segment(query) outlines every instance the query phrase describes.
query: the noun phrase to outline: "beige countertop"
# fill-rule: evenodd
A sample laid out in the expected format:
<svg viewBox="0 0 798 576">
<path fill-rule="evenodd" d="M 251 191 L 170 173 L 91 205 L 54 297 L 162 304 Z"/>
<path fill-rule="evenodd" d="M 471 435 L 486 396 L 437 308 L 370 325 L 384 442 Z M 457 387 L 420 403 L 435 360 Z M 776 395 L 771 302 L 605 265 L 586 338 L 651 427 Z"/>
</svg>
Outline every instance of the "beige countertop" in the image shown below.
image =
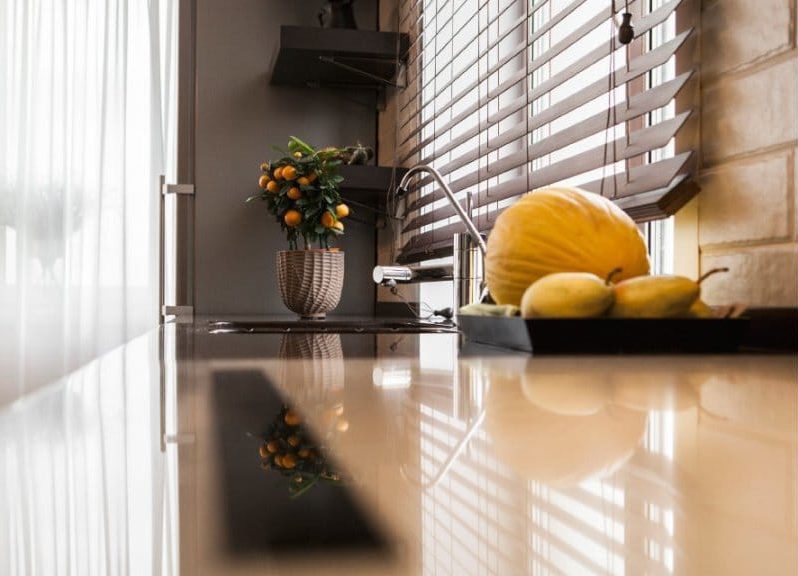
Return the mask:
<svg viewBox="0 0 798 576">
<path fill-rule="evenodd" d="M 128 343 L 64 378 L 0 409 L 0 574 L 55 573 L 58 566 L 83 574 L 548 574 L 798 574 L 798 359 L 794 356 L 538 357 L 477 348 L 459 350 L 457 335 L 217 335 L 169 326 Z M 333 480 L 320 482 L 295 499 L 290 496 L 291 477 L 261 467 L 260 446 L 285 405 L 294 410 Z"/>
</svg>

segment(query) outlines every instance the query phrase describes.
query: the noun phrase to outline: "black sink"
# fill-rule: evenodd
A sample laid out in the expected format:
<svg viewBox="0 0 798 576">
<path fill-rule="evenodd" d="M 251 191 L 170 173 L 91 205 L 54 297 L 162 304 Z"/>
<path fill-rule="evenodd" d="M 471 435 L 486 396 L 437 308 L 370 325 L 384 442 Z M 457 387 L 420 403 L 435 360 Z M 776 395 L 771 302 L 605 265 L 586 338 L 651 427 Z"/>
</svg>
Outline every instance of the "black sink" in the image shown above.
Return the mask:
<svg viewBox="0 0 798 576">
<path fill-rule="evenodd" d="M 209 334 L 261 334 L 284 333 L 333 333 L 344 334 L 359 333 L 368 334 L 391 333 L 457 333 L 457 327 L 449 322 L 435 322 L 419 320 L 397 320 L 379 319 L 357 320 L 285 320 L 263 321 L 210 321 L 208 325 Z"/>
</svg>

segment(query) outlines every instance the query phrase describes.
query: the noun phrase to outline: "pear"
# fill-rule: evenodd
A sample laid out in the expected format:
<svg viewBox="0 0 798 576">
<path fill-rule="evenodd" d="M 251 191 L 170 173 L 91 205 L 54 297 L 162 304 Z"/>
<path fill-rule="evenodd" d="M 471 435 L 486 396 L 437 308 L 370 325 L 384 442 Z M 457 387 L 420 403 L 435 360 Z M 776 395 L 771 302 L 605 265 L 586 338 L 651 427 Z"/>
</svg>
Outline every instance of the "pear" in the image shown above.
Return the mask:
<svg viewBox="0 0 798 576">
<path fill-rule="evenodd" d="M 715 314 L 711 307 L 702 300 L 699 297 L 692 305 L 688 310 L 686 316 L 693 318 L 711 318 L 715 317 Z"/>
<path fill-rule="evenodd" d="M 611 317 L 632 318 L 667 318 L 685 316 L 700 297 L 700 284 L 710 275 L 729 270 L 725 268 L 711 270 L 695 281 L 682 276 L 661 275 L 653 276 L 641 276 L 622 281 L 615 286 L 615 302 L 609 313 Z"/>
<path fill-rule="evenodd" d="M 521 314 L 526 318 L 537 317 L 584 318 L 600 316 L 608 310 L 614 301 L 614 290 L 609 280 L 621 270 L 616 268 L 605 281 L 593 273 L 579 272 L 567 272 L 550 274 L 541 278 L 528 287 L 521 300 Z"/>
</svg>

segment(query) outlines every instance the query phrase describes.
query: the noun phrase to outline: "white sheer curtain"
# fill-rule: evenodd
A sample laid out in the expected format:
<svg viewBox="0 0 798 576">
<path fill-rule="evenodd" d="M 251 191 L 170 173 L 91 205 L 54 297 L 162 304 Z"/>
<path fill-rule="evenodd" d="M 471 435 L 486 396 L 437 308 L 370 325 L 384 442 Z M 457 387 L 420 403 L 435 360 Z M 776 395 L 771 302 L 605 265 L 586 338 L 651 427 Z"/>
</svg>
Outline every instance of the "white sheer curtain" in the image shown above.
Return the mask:
<svg viewBox="0 0 798 576">
<path fill-rule="evenodd" d="M 174 167 L 177 0 L 0 0 L 0 330 L 0 406 L 61 375 L 157 323 L 158 275 L 158 177 L 164 173 L 169 180 Z"/>
<path fill-rule="evenodd" d="M 158 175 L 171 176 L 174 164 L 177 0 L 0 0 L 0 575 L 90 575 L 178 573 L 175 519 L 177 484 L 175 454 L 160 453 L 157 337 L 151 333 L 96 360 L 91 359 L 157 324 L 158 276 Z M 44 386 L 83 364 L 85 368 L 52 385 Z"/>
</svg>

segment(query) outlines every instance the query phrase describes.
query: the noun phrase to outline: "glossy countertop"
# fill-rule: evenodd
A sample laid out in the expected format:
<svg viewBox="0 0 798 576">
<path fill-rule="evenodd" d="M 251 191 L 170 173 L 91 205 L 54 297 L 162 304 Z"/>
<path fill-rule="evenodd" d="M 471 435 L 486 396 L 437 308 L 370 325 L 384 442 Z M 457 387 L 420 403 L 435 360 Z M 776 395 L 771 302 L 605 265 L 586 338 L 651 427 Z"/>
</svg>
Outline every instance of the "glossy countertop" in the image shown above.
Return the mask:
<svg viewBox="0 0 798 576">
<path fill-rule="evenodd" d="M 5 574 L 546 574 L 783 574 L 798 575 L 798 357 L 785 355 L 590 357 L 538 357 L 464 344 L 458 335 L 211 334 L 200 320 L 196 326 L 167 325 L 119 347 L 58 380 L 0 407 L 0 573 Z M 296 436 L 318 476 L 297 478 L 264 462 L 268 438 L 290 436 Z"/>
</svg>

